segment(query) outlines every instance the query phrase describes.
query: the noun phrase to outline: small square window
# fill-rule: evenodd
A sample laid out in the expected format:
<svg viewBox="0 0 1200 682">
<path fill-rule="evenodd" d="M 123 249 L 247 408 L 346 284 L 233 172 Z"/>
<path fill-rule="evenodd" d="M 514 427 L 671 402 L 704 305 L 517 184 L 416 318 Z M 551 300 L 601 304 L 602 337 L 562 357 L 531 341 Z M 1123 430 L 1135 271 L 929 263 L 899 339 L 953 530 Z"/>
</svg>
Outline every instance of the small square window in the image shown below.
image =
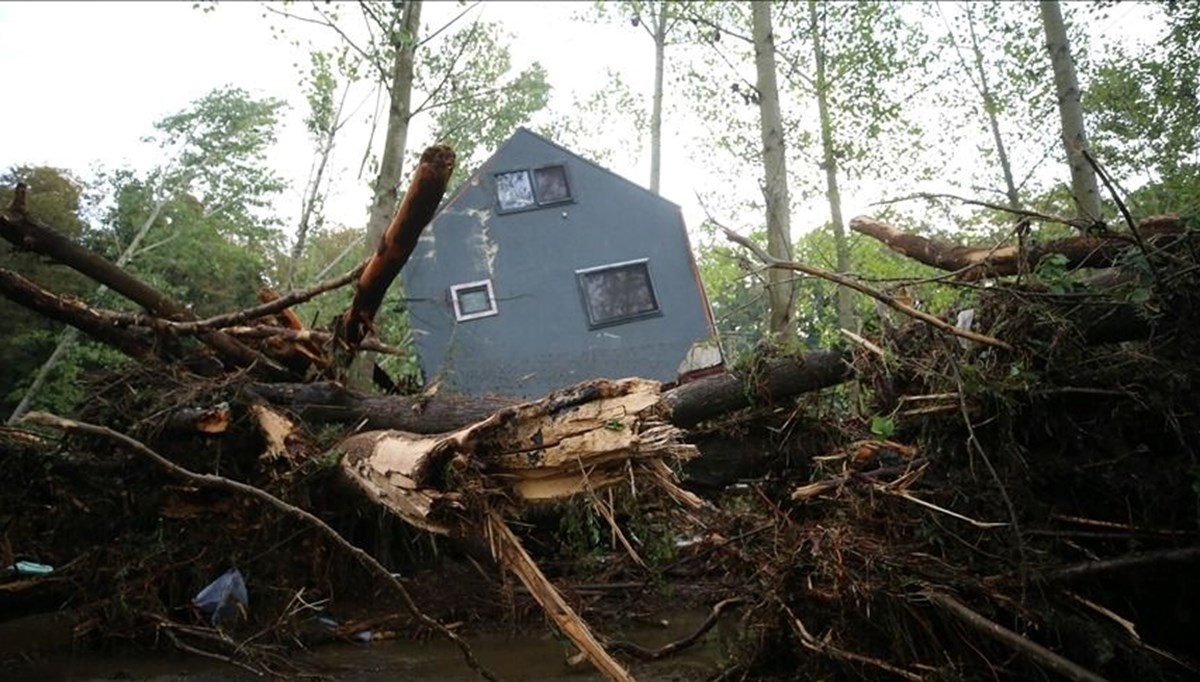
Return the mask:
<svg viewBox="0 0 1200 682">
<path fill-rule="evenodd" d="M 544 205 L 568 201 L 572 198 L 567 179 L 565 167 L 561 165 L 556 165 L 535 169 L 533 173 L 538 203 Z"/>
<path fill-rule="evenodd" d="M 635 319 L 661 314 L 650 277 L 647 259 L 576 271 L 590 326 L 594 328 L 621 323 Z"/>
<path fill-rule="evenodd" d="M 486 279 L 481 281 L 452 285 L 450 289 L 456 320 L 461 321 L 470 320 L 498 314 L 497 308 L 491 281 Z"/>
<path fill-rule="evenodd" d="M 496 174 L 494 175 L 499 206 L 501 211 L 513 211 L 535 206 L 536 204 L 529 172 L 523 170 Z"/>
</svg>

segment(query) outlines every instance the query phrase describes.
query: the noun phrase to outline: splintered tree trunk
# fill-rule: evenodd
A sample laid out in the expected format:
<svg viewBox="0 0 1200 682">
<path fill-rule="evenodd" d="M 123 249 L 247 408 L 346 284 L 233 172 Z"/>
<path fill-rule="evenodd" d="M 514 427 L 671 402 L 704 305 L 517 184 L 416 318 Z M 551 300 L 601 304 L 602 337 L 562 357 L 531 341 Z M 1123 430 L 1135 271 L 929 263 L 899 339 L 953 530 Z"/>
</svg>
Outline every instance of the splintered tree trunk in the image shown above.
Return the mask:
<svg viewBox="0 0 1200 682">
<path fill-rule="evenodd" d="M 414 250 L 422 230 L 431 220 L 444 194 L 455 165 L 455 153 L 446 145 L 435 145 L 424 150 L 404 200 L 370 260 L 357 281 L 351 307 L 343 317 L 342 329 L 346 341 L 355 346 L 363 341 L 372 327 L 386 292 Z"/>
<path fill-rule="evenodd" d="M 816 77 L 815 85 L 822 145 L 822 164 L 826 173 L 827 193 L 830 208 L 836 255 L 836 268 L 839 273 L 847 273 L 850 269 L 850 253 L 840 199 L 840 191 L 838 183 L 838 168 L 833 139 L 833 125 L 829 108 L 829 84 L 826 66 L 826 58 L 822 41 L 822 32 L 815 0 L 809 0 L 810 35 L 814 57 Z M 853 292 L 844 287 L 838 287 L 837 294 L 838 324 L 842 328 L 854 332 L 856 327 Z"/>
<path fill-rule="evenodd" d="M 1101 202 L 1095 173 L 1082 154 L 1088 147 L 1081 104 L 1081 94 L 1060 4 L 1057 0 L 1043 0 L 1040 5 L 1047 46 L 1053 70 L 1062 125 L 1062 138 L 1071 172 L 1072 193 L 1083 216 L 1098 221 L 1101 216 Z"/>
<path fill-rule="evenodd" d="M 790 262 L 793 258 L 790 230 L 790 207 L 786 163 L 786 149 L 776 75 L 775 49 L 770 4 L 765 2 L 755 2 L 751 4 L 758 92 L 760 99 L 760 122 L 765 180 L 765 196 L 769 254 L 776 259 Z M 769 269 L 768 274 L 768 294 L 770 309 L 769 331 L 782 340 L 790 340 L 796 336 L 796 324 L 792 309 L 795 288 L 791 274 L 779 269 Z"/>
</svg>

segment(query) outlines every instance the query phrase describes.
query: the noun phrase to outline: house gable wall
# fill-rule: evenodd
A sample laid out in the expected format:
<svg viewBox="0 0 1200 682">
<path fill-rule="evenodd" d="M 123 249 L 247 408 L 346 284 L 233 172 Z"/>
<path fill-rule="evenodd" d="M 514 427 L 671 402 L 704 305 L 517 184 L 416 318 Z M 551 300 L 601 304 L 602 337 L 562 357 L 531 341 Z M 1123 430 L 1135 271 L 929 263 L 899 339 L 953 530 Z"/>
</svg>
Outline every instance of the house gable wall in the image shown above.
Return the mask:
<svg viewBox="0 0 1200 682">
<path fill-rule="evenodd" d="M 422 368 L 427 381 L 441 380 L 444 385 L 461 392 L 535 396 L 588 378 L 637 376 L 671 382 L 692 344 L 714 337 L 691 257 L 679 207 L 523 129 L 499 150 L 433 220 L 404 272 L 406 293 Z M 575 271 L 646 258 L 661 315 L 591 329 Z M 564 163 L 574 201 L 515 213 L 498 212 L 493 178 L 495 173 Z M 448 289 L 454 284 L 491 279 L 499 314 L 457 322 Z"/>
</svg>

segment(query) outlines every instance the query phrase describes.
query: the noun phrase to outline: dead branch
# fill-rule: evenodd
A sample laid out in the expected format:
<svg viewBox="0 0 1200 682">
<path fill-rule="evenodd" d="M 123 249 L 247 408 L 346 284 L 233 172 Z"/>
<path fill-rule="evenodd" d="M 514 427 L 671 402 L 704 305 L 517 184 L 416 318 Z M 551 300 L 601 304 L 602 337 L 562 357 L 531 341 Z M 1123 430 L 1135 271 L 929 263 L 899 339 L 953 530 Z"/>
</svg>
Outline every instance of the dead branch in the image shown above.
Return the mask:
<svg viewBox="0 0 1200 682">
<path fill-rule="evenodd" d="M 946 333 L 964 338 L 978 343 L 1012 351 L 1013 347 L 1009 344 L 993 337 L 958 328 L 928 313 L 924 312 L 848 277 L 796 262 L 782 261 L 771 256 L 755 243 L 722 225 L 718 224 L 730 240 L 750 250 L 762 262 L 770 267 L 792 270 L 823 279 L 865 294 L 891 308 L 911 317 L 918 319 Z"/>
<path fill-rule="evenodd" d="M 1105 679 L 1052 651 L 982 616 L 949 595 L 939 591 L 928 591 L 924 594 L 929 600 L 973 628 L 1009 646 L 1016 651 L 1034 660 L 1049 669 L 1077 682 L 1105 682 Z"/>
<path fill-rule="evenodd" d="M 140 305 L 156 316 L 177 321 L 195 320 L 195 315 L 188 309 L 109 261 L 81 246 L 55 230 L 18 212 L 3 209 L 0 213 L 0 236 L 17 246 L 49 257 L 80 272 Z M 290 376 L 286 369 L 233 338 L 219 332 L 208 332 L 199 338 L 240 367 L 258 367 L 274 378 L 284 378 Z"/>
<path fill-rule="evenodd" d="M 114 348 L 134 359 L 143 362 L 151 362 L 157 358 L 152 338 L 139 331 L 114 327 L 109 320 L 77 299 L 58 296 L 42 288 L 18 274 L 6 269 L 0 269 L 0 294 L 20 305 L 51 319 L 73 326 L 98 341 Z"/>
<path fill-rule="evenodd" d="M 546 578 L 498 513 L 492 510 L 486 517 L 487 535 L 491 541 L 492 551 L 497 560 L 517 576 L 555 624 L 605 676 L 612 680 L 624 681 L 633 679 L 620 663 L 613 659 L 591 632 L 585 623 Z"/>
<path fill-rule="evenodd" d="M 841 648 L 833 644 L 828 636 L 818 638 L 811 634 L 803 622 L 787 605 L 780 602 L 779 604 L 788 615 L 790 624 L 804 646 L 809 649 L 826 655 L 838 660 L 868 665 L 874 667 L 911 682 L 922 682 L 924 678 L 917 674 L 903 669 L 881 660 Z"/>
<path fill-rule="evenodd" d="M 1049 582 L 1065 582 L 1127 571 L 1157 565 L 1194 562 L 1200 560 L 1200 546 L 1187 548 L 1147 552 L 1097 561 L 1089 561 L 1052 570 L 1043 574 L 1041 579 Z"/>
<path fill-rule="evenodd" d="M 315 342 L 321 344 L 329 343 L 335 338 L 332 333 L 323 331 L 303 329 L 297 330 L 281 327 L 257 326 L 224 327 L 222 331 L 235 337 L 254 338 L 275 338 L 297 342 Z M 366 339 L 359 344 L 362 349 L 389 355 L 404 357 L 411 355 L 409 350 L 380 342 L 374 339 Z"/>
<path fill-rule="evenodd" d="M 658 660 L 672 655 L 690 647 L 694 644 L 717 623 L 722 613 L 726 610 L 742 604 L 744 601 L 740 596 L 723 600 L 714 605 L 705 621 L 693 632 L 685 637 L 654 649 L 647 649 L 635 643 L 621 640 L 607 642 L 606 646 L 611 651 L 629 654 L 641 660 L 648 661 Z"/>
<path fill-rule="evenodd" d="M 170 320 L 161 320 L 147 316 L 136 316 L 127 323 L 148 326 L 164 324 L 178 333 L 194 333 L 238 325 L 248 321 L 283 312 L 291 307 L 307 301 L 328 291 L 339 288 L 355 280 L 367 265 L 365 261 L 352 270 L 338 277 L 325 281 L 303 290 L 295 291 L 253 307 L 200 320 L 185 322 Z"/>
<path fill-rule="evenodd" d="M 385 233 L 376 252 L 368 262 L 357 282 L 352 304 L 343 316 L 341 324 L 345 339 L 353 348 L 364 339 L 372 327 L 375 316 L 389 287 L 411 255 L 423 230 L 432 218 L 441 200 L 454 169 L 455 153 L 446 145 L 434 145 L 423 152 L 412 182 L 392 222 Z"/>
<path fill-rule="evenodd" d="M 883 242 L 890 249 L 926 265 L 946 271 L 959 271 L 959 279 L 968 280 L 1015 275 L 1019 273 L 1023 262 L 1034 265 L 1047 256 L 1057 254 L 1066 256 L 1068 268 L 1090 267 L 1097 268 L 1110 267 L 1131 243 L 1129 235 L 1113 233 L 1076 236 L 1033 245 L 1023 255 L 1019 246 L 1013 245 L 996 248 L 982 248 L 956 245 L 906 232 L 871 217 L 860 216 L 850 220 L 850 229 Z M 1137 232 L 1147 240 L 1156 237 L 1183 233 L 1184 228 L 1175 216 L 1158 216 L 1144 220 Z"/>
<path fill-rule="evenodd" d="M 947 193 L 930 193 L 920 192 L 909 195 L 877 202 L 873 205 L 879 206 L 899 203 L 916 199 L 932 200 L 949 199 L 968 205 L 973 205 L 1038 221 L 1059 224 L 1076 228 L 1092 226 L 1090 221 L 1067 218 L 985 201 L 963 197 Z"/>
<path fill-rule="evenodd" d="M 35 411 L 27 414 L 21 422 L 49 427 L 69 432 L 78 432 L 102 437 L 115 442 L 144 458 L 148 459 L 172 475 L 186 480 L 197 486 L 222 490 L 251 497 L 305 523 L 351 555 L 392 588 L 401 598 L 409 612 L 420 622 L 453 642 L 460 650 L 469 666 L 484 678 L 490 680 L 498 679 L 479 663 L 469 645 L 445 625 L 421 611 L 408 591 L 391 572 L 366 552 L 352 544 L 326 523 L 309 512 L 294 506 L 256 487 L 220 476 L 209 474 L 198 474 L 176 464 L 137 440 L 102 426 L 67 419 L 48 413 Z"/>
</svg>

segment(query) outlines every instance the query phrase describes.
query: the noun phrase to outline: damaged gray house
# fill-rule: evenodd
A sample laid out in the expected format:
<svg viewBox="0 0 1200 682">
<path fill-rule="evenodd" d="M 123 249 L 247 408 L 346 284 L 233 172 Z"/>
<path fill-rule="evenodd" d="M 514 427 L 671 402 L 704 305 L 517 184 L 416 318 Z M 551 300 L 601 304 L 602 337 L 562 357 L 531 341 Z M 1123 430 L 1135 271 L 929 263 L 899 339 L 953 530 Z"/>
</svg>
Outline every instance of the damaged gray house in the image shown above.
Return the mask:
<svg viewBox="0 0 1200 682">
<path fill-rule="evenodd" d="M 591 378 L 644 377 L 669 383 L 721 369 L 722 358 L 710 309 L 691 251 L 680 207 L 532 132 L 521 128 L 446 202 L 429 225 L 402 274 L 420 365 L 426 381 L 460 393 L 534 397 Z"/>
</svg>

